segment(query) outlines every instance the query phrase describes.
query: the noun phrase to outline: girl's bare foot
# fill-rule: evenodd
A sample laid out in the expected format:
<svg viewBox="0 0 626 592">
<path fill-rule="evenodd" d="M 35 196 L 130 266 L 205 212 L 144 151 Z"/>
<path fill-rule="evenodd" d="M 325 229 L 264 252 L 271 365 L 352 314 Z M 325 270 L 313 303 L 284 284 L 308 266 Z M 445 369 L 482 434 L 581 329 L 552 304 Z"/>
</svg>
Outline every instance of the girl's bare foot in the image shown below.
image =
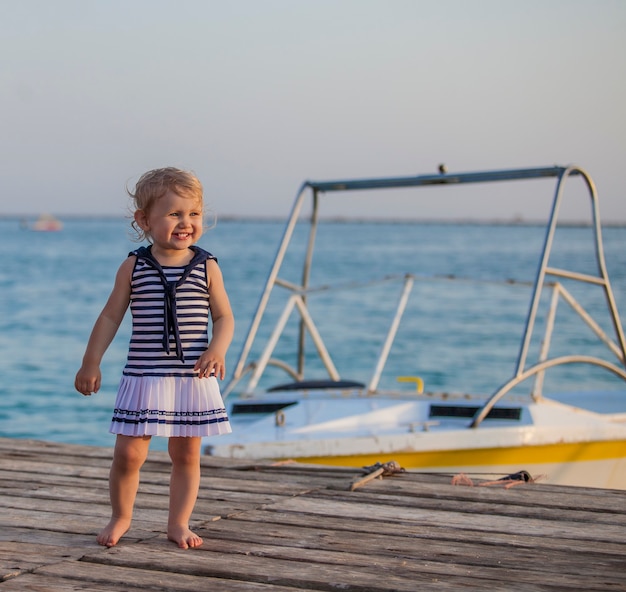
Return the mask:
<svg viewBox="0 0 626 592">
<path fill-rule="evenodd" d="M 167 532 L 168 539 L 174 542 L 182 549 L 195 548 L 203 544 L 203 539 L 185 526 L 176 525 L 168 527 L 168 534 Z"/>
<path fill-rule="evenodd" d="M 101 546 L 112 547 L 116 545 L 121 537 L 129 530 L 131 521 L 126 519 L 111 518 L 110 522 L 107 525 L 99 534 L 97 537 L 97 541 Z"/>
</svg>

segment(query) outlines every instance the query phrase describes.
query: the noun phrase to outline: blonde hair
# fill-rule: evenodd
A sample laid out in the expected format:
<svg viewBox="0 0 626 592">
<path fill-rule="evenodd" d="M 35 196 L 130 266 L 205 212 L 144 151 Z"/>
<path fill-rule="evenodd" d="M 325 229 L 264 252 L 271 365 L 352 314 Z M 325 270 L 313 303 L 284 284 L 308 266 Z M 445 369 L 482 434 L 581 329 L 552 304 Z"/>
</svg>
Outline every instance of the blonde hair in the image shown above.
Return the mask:
<svg viewBox="0 0 626 592">
<path fill-rule="evenodd" d="M 148 215 L 155 202 L 169 191 L 173 191 L 177 195 L 203 201 L 203 188 L 201 183 L 194 173 L 173 167 L 166 167 L 148 171 L 141 176 L 136 184 L 134 193 L 127 189 L 127 192 L 133 201 L 133 213 L 139 209 Z M 133 219 L 131 223 L 137 241 L 150 240 L 150 236 Z"/>
</svg>

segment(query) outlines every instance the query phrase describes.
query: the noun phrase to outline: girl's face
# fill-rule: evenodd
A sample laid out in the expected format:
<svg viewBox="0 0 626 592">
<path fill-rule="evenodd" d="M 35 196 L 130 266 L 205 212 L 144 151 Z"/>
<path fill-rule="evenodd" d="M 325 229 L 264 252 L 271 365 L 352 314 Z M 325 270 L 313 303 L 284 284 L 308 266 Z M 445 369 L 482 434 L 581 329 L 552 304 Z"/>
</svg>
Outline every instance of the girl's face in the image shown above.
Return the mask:
<svg viewBox="0 0 626 592">
<path fill-rule="evenodd" d="M 163 251 L 175 251 L 187 249 L 199 240 L 203 232 L 202 201 L 191 197 L 183 197 L 170 190 L 155 202 L 147 215 L 142 209 L 135 212 L 135 219 L 141 228 L 150 235 L 154 245 Z"/>
</svg>

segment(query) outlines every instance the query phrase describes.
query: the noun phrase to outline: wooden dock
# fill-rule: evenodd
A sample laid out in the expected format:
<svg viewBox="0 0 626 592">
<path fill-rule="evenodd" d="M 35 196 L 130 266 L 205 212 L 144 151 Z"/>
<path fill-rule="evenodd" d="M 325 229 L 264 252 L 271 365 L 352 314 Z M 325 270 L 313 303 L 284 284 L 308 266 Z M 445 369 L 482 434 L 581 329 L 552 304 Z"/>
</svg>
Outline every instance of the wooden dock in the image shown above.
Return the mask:
<svg viewBox="0 0 626 592">
<path fill-rule="evenodd" d="M 350 492 L 350 484 L 362 474 L 359 470 L 290 464 L 248 463 L 204 458 L 201 491 L 191 525 L 206 541 L 199 549 L 180 550 L 163 535 L 167 517 L 169 464 L 166 453 L 152 452 L 145 466 L 132 529 L 115 548 L 107 549 L 96 544 L 95 535 L 108 520 L 108 473 L 112 449 L 0 438 L 0 591 L 139 591 L 293 592 L 297 590 L 340 591 L 496 590 L 597 591 L 626 590 L 626 491 L 572 488 L 532 483 L 513 487 L 452 485 L 450 476 L 410 472 L 371 481 Z"/>
</svg>

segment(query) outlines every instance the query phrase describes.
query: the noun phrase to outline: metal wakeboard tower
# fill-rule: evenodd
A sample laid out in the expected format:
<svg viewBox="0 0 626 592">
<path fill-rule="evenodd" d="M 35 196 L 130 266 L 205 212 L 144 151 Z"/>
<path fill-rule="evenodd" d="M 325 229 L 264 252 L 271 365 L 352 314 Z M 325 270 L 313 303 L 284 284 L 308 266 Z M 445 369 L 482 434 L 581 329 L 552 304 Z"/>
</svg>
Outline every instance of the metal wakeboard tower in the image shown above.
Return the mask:
<svg viewBox="0 0 626 592">
<path fill-rule="evenodd" d="M 501 398 L 520 383 L 534 376 L 535 385 L 531 396 L 536 400 L 540 398 L 544 371 L 563 364 L 586 363 L 602 367 L 626 380 L 626 342 L 605 264 L 597 192 L 591 177 L 582 168 L 573 165 L 463 173 L 446 173 L 401 177 L 327 181 L 305 181 L 297 194 L 272 266 L 232 377 L 223 394 L 227 397 L 245 374 L 252 373 L 243 394 L 253 392 L 266 367 L 271 364 L 280 367 L 297 380 L 302 380 L 304 375 L 304 353 L 305 331 L 309 332 L 332 381 L 339 381 L 340 378 L 307 310 L 306 297 L 311 290 L 309 283 L 316 232 L 319 222 L 319 206 L 320 194 L 337 192 L 498 182 L 545 178 L 557 178 L 556 186 L 539 265 L 534 282 L 531 301 L 513 375 L 493 393 L 472 419 L 469 427 L 477 427 Z M 589 275 L 550 266 L 549 261 L 566 179 L 573 176 L 583 178 L 591 201 L 597 275 Z M 567 279 L 600 286 L 603 290 L 615 333 L 615 341 L 608 336 L 557 280 L 552 286 L 554 291 L 539 359 L 535 365 L 527 365 L 528 352 L 535 327 L 540 298 L 548 276 Z M 572 355 L 549 358 L 548 352 L 558 297 L 563 297 L 618 359 L 619 366 L 596 356 Z M 298 285 L 282 280 L 278 276 L 308 192 L 312 195 L 309 238 L 303 266 L 302 283 Z M 277 285 L 287 288 L 292 294 L 262 355 L 256 363 L 247 361 L 273 289 Z M 284 362 L 272 359 L 271 354 L 294 306 L 301 314 L 297 370 L 291 368 Z M 368 394 L 374 394 L 414 280 L 407 274 L 397 311 L 377 364 L 374 375 L 366 390 Z"/>
</svg>

